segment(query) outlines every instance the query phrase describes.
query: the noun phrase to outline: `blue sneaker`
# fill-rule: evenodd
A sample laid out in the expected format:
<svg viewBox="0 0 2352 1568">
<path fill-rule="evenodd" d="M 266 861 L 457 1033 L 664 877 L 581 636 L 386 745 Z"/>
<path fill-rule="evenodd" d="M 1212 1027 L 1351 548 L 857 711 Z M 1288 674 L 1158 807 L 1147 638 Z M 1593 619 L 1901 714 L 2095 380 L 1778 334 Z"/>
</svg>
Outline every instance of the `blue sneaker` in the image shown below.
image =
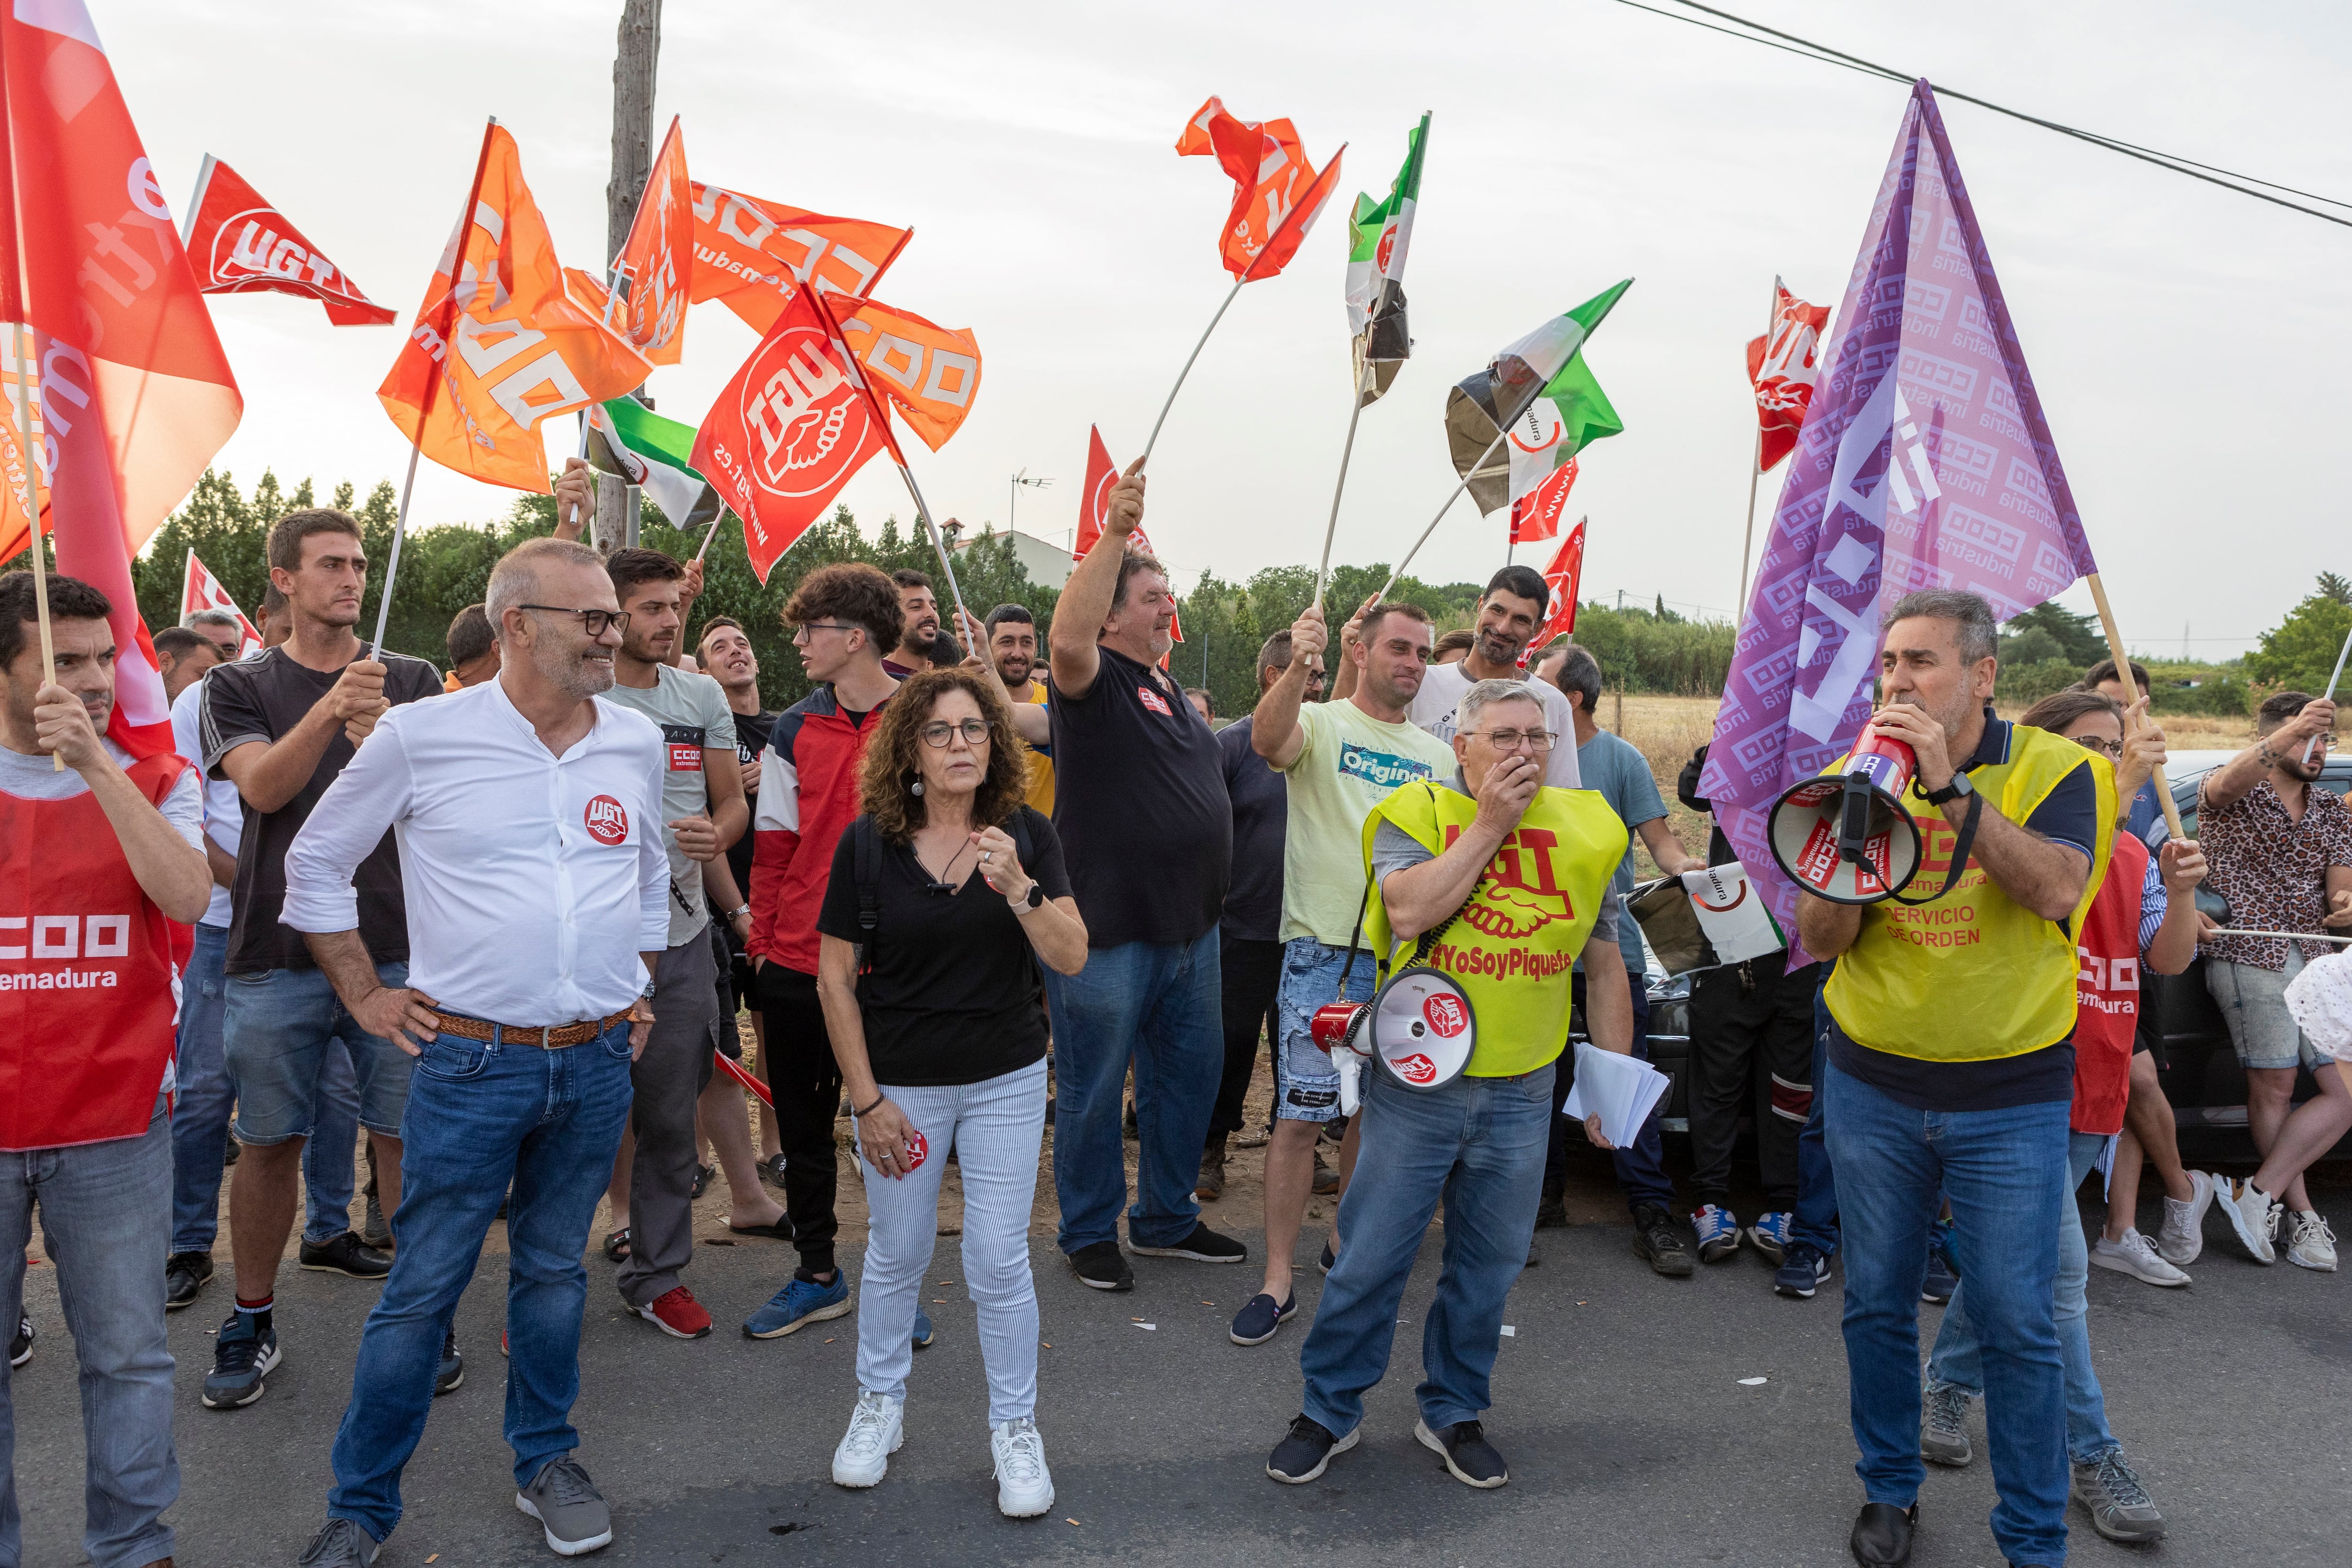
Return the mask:
<svg viewBox="0 0 2352 1568">
<path fill-rule="evenodd" d="M 1809 1242 L 1794 1241 L 1788 1246 L 1784 1259 L 1774 1276 L 1774 1289 L 1777 1294 L 1793 1299 L 1809 1300 L 1814 1296 L 1819 1286 L 1829 1279 L 1830 1260 L 1821 1249 Z"/>
<path fill-rule="evenodd" d="M 852 1305 L 845 1274 L 836 1268 L 832 1283 L 824 1284 L 796 1275 L 741 1327 L 744 1337 L 765 1340 L 786 1336 L 812 1323 L 846 1316 Z"/>
<path fill-rule="evenodd" d="M 927 1314 L 919 1309 L 916 1313 L 911 1337 L 912 1348 L 918 1350 L 926 1348 L 931 1344 L 934 1334 L 933 1325 Z"/>
<path fill-rule="evenodd" d="M 1252 1298 L 1237 1314 L 1229 1330 L 1229 1339 L 1237 1345 L 1255 1346 L 1272 1339 L 1282 1323 L 1297 1314 L 1298 1304 L 1294 1291 L 1289 1300 L 1277 1304 L 1270 1295 L 1261 1293 Z"/>
<path fill-rule="evenodd" d="M 1789 1211 L 1772 1211 L 1762 1215 L 1748 1231 L 1748 1236 L 1757 1248 L 1766 1258 L 1776 1266 L 1784 1261 L 1793 1229 L 1793 1214 Z"/>
<path fill-rule="evenodd" d="M 1740 1246 L 1741 1231 L 1735 1215 L 1719 1205 L 1708 1203 L 1692 1213 L 1691 1220 L 1698 1244 L 1698 1258 L 1702 1262 L 1712 1263 L 1732 1256 Z"/>
</svg>

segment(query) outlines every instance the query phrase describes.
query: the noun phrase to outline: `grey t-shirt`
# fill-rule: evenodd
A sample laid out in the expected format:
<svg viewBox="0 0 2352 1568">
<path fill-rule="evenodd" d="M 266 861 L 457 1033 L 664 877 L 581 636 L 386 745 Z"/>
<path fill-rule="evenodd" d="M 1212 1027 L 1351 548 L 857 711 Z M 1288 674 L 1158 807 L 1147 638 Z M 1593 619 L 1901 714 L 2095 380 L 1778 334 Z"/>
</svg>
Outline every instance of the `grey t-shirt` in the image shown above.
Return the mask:
<svg viewBox="0 0 2352 1568">
<path fill-rule="evenodd" d="M 665 844 L 669 857 L 671 889 L 668 942 L 675 949 L 707 927 L 709 916 L 703 891 L 702 865 L 681 853 L 667 823 L 686 816 L 709 814 L 709 803 L 702 754 L 705 748 L 733 752 L 737 744 L 734 718 L 722 688 L 711 677 L 656 665 L 656 686 L 646 689 L 616 684 L 604 696 L 645 715 L 661 729 L 665 743 L 663 810 Z"/>
<path fill-rule="evenodd" d="M 1391 873 L 1423 864 L 1436 858 L 1435 854 L 1385 817 L 1377 825 L 1371 856 L 1371 868 L 1375 882 L 1383 883 Z M 1619 921 L 1620 900 L 1613 887 L 1603 898 L 1590 938 L 1621 942 L 1620 930 L 1632 924 Z M 1444 786 L 1465 795 L 1469 795 L 1463 773 L 1458 771 L 1450 778 L 1439 781 Z"/>
<path fill-rule="evenodd" d="M 1635 746 L 1608 731 L 1598 731 L 1591 741 L 1577 748 L 1580 773 L 1586 788 L 1600 792 L 1633 835 L 1645 823 L 1664 817 L 1667 813 L 1645 757 Z M 1643 973 L 1646 962 L 1638 923 L 1629 921 L 1621 923 L 1617 939 L 1630 973 Z M 1633 848 L 1631 843 L 1612 881 L 1612 891 L 1620 900 L 1633 889 L 1636 879 Z"/>
</svg>

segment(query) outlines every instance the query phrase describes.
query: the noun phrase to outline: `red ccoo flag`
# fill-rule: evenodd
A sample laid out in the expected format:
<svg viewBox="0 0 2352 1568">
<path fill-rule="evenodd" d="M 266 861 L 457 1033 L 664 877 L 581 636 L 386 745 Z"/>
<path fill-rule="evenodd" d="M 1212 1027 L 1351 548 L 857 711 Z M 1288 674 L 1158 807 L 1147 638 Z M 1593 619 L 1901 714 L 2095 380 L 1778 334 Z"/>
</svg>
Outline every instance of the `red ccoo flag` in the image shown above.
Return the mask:
<svg viewBox="0 0 2352 1568">
<path fill-rule="evenodd" d="M 1560 545 L 1542 574 L 1549 595 L 1549 610 L 1546 622 L 1527 646 L 1539 650 L 1556 637 L 1573 633 L 1577 612 L 1587 521 L 1580 520 Z"/>
<path fill-rule="evenodd" d="M 812 525 L 865 462 L 891 445 L 876 402 L 866 395 L 856 362 L 805 289 L 796 289 L 783 302 L 768 333 L 716 398 L 703 419 L 691 455 L 692 467 L 712 483 L 726 504 L 742 519 L 750 562 L 763 584 L 775 561 Z"/>
<path fill-rule="evenodd" d="M 1759 409 L 1759 431 L 1757 472 L 1769 471 L 1793 450 L 1819 373 L 1819 336 L 1828 322 L 1829 307 L 1811 305 L 1796 298 L 1776 279 L 1777 305 L 1770 333 L 1750 341 L 1746 351 L 1748 369 Z"/>
<path fill-rule="evenodd" d="M 52 487 L 54 543 L 58 572 L 89 581 L 110 599 L 118 655 L 110 738 L 138 757 L 171 751 L 173 743 L 163 685 L 132 585 L 131 560 L 192 486 L 241 418 L 242 402 L 176 230 L 93 25 L 79 0 L 45 0 L 0 11 L 0 89 L 5 93 L 0 227 L 0 321 L 29 323 L 43 430 L 37 458 Z"/>
<path fill-rule="evenodd" d="M 1235 184 L 1234 200 L 1219 243 L 1223 266 L 1237 278 L 1263 279 L 1277 275 L 1293 257 L 1337 184 L 1342 156 L 1337 153 L 1319 174 L 1309 163 L 1292 124 L 1286 118 L 1262 122 L 1240 121 L 1228 112 L 1218 97 L 1211 96 L 1187 123 L 1174 148 L 1180 156 L 1213 155 Z"/>
<path fill-rule="evenodd" d="M 232 596 L 192 550 L 188 550 L 184 577 L 182 619 L 202 610 L 224 610 L 236 616 L 241 634 L 239 658 L 261 650 L 264 643 L 260 634 L 237 606 Z"/>
<path fill-rule="evenodd" d="M 274 291 L 317 299 L 332 324 L 339 326 L 391 324 L 396 313 L 370 301 L 356 285 L 234 169 L 207 153 L 201 167 L 187 218 L 185 248 L 203 293 Z"/>
<path fill-rule="evenodd" d="M 1074 545 L 1074 559 L 1083 560 L 1101 538 L 1111 490 L 1119 477 L 1119 469 L 1112 461 L 1097 427 L 1090 427 L 1090 442 L 1087 473 L 1081 498 L 1080 518 Z M 1131 534 L 1134 548 L 1145 554 L 1156 554 L 1144 530 L 1139 526 Z M 1174 641 L 1183 641 L 1180 619 L 1172 619 L 1171 630 Z"/>
</svg>

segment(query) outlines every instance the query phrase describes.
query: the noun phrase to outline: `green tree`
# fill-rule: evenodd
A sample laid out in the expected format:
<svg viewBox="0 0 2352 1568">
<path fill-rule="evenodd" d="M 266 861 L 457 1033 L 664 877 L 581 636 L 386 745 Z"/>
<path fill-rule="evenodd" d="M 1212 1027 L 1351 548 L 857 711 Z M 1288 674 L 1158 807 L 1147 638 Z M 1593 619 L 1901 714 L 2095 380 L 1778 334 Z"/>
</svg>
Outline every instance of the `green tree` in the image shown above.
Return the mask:
<svg viewBox="0 0 2352 1568">
<path fill-rule="evenodd" d="M 2084 668 L 2109 656 L 2106 644 L 2096 616 L 2069 612 L 2054 602 L 2045 602 L 2013 617 L 2002 626 L 1999 657 L 2003 664 L 2034 662 L 2037 658 L 2018 658 L 2007 645 L 2039 629 L 2055 645 L 2055 653 L 2042 652 L 2049 644 L 2035 644 L 2034 651 L 2038 658 L 2063 658 Z"/>
<path fill-rule="evenodd" d="M 2245 667 L 2252 679 L 2275 687 L 2323 693 L 2352 625 L 2352 598 L 2337 596 L 2343 581 L 2323 574 L 2315 591 L 2295 606 L 2276 627 L 2261 635 L 2259 648 L 2246 655 Z"/>
</svg>

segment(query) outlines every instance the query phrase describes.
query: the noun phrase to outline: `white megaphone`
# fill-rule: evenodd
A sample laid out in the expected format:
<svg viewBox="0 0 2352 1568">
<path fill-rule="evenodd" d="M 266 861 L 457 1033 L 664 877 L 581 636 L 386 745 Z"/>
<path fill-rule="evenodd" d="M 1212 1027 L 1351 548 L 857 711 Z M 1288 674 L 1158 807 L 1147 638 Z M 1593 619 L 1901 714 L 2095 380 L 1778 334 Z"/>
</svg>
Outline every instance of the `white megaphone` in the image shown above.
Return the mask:
<svg viewBox="0 0 2352 1568">
<path fill-rule="evenodd" d="M 1808 779 L 1785 791 L 1768 814 L 1768 841 L 1782 871 L 1801 887 L 1828 901 L 1850 905 L 1870 904 L 1897 896 L 1911 882 L 1922 858 L 1919 830 L 1901 801 L 1916 773 L 1916 754 L 1907 743 L 1875 731 L 1868 727 L 1853 750 L 1845 773 Z"/>
<path fill-rule="evenodd" d="M 1445 1087 L 1463 1072 L 1475 1049 L 1476 1024 L 1470 998 L 1458 984 L 1436 969 L 1413 964 L 1397 972 L 1369 1003 L 1334 1003 L 1319 1008 L 1310 1019 L 1310 1037 L 1342 1068 L 1343 1088 L 1351 1088 L 1355 1065 L 1367 1057 L 1378 1061 L 1392 1079 L 1409 1089 L 1424 1092 Z"/>
</svg>

